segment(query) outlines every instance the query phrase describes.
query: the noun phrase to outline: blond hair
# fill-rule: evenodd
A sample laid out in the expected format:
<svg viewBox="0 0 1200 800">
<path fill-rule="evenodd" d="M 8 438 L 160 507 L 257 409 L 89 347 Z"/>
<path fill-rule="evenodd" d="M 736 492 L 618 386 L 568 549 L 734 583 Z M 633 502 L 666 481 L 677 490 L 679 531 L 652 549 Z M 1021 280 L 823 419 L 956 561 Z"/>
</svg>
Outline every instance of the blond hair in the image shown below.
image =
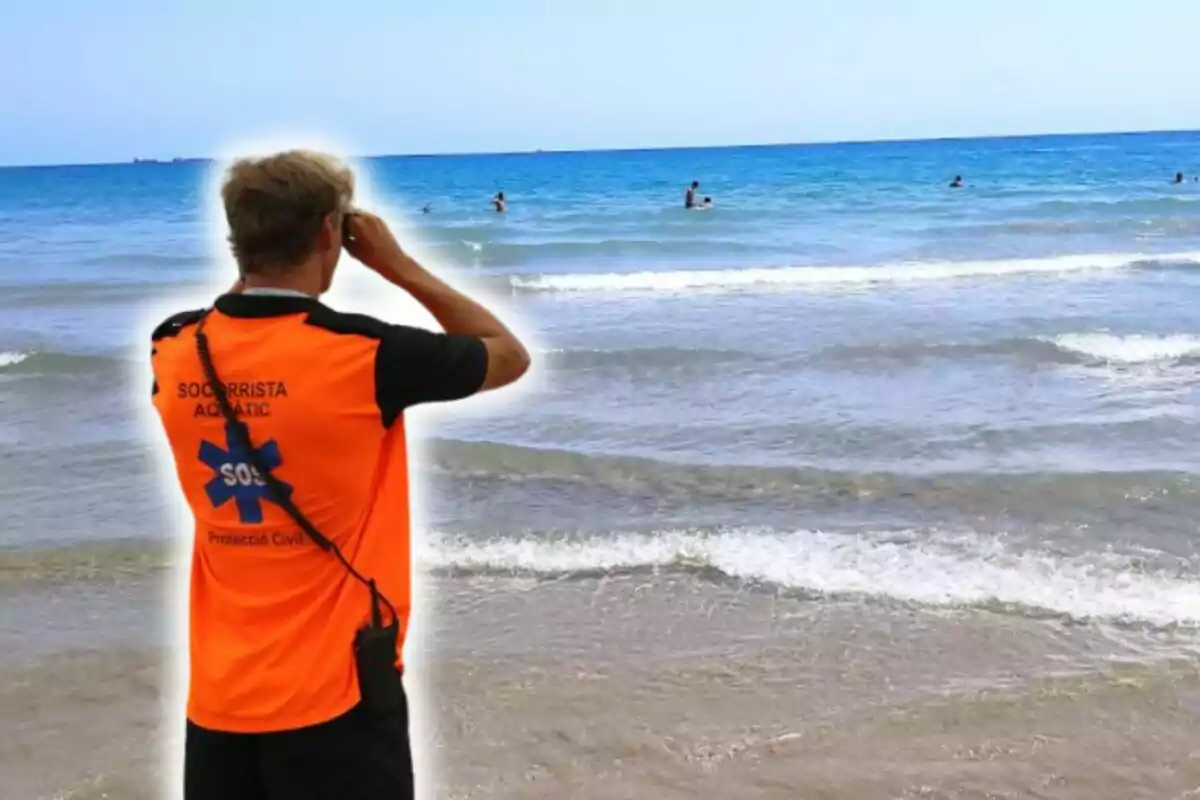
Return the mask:
<svg viewBox="0 0 1200 800">
<path fill-rule="evenodd" d="M 292 150 L 264 157 L 240 159 L 232 165 L 226 174 L 221 193 L 230 232 L 228 238 L 235 258 L 244 273 L 256 273 L 271 269 L 284 269 L 300 264 L 312 253 L 326 217 L 331 213 L 348 211 L 354 188 L 354 177 L 348 167 L 332 156 L 305 150 Z"/>
</svg>

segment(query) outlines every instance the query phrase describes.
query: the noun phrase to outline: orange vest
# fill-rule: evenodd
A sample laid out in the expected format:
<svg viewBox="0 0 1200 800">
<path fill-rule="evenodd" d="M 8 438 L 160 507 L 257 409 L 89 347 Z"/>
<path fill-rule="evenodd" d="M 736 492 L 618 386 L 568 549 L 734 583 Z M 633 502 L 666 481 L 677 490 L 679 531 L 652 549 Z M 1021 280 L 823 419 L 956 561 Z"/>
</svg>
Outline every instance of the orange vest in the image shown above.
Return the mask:
<svg viewBox="0 0 1200 800">
<path fill-rule="evenodd" d="M 202 312 L 184 312 L 165 321 L 153 334 L 154 403 L 172 449 L 179 483 L 195 518 L 189 609 L 190 681 L 187 714 L 200 727 L 231 732 L 262 732 L 293 729 L 327 721 L 351 709 L 360 700 L 351 643 L 370 613 L 369 591 L 345 572 L 332 554 L 318 549 L 271 498 L 229 432 L 198 360 L 194 332 Z M 403 409 L 415 403 L 463 397 L 479 389 L 486 371 L 486 351 L 479 340 L 384 324 L 368 317 L 337 313 L 313 299 L 295 296 L 224 295 L 204 323 L 216 370 L 239 417 L 248 424 L 252 441 L 275 476 L 290 488 L 292 500 L 360 573 L 372 579 L 397 608 L 402 630 L 397 666 L 411 606 L 409 490 Z"/>
</svg>

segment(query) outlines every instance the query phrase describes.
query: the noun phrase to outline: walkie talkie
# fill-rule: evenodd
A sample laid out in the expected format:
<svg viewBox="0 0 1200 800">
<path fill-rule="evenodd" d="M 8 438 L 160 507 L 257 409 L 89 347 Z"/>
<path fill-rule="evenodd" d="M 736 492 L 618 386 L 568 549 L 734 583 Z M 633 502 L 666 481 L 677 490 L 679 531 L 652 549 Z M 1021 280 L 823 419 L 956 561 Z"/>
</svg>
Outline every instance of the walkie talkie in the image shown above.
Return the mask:
<svg viewBox="0 0 1200 800">
<path fill-rule="evenodd" d="M 373 579 L 368 583 L 372 594 L 372 616 L 369 624 L 359 628 L 354 637 L 354 649 L 357 675 L 363 704 L 373 712 L 383 715 L 393 714 L 405 707 L 406 700 L 400 675 L 395 666 L 399 633 L 399 618 L 393 613 L 390 624 L 384 625 L 381 618 L 380 605 L 376 598 L 378 594 Z"/>
</svg>

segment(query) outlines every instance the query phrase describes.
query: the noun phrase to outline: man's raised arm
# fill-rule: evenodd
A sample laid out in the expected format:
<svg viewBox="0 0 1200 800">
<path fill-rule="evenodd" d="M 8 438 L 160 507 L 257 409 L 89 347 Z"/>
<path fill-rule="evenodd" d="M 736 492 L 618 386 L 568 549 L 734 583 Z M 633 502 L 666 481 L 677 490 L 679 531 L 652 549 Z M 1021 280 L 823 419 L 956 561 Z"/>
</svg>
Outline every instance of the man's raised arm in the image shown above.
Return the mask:
<svg viewBox="0 0 1200 800">
<path fill-rule="evenodd" d="M 402 249 L 383 221 L 375 215 L 356 211 L 348 221 L 347 227 L 350 237 L 345 243 L 346 249 L 356 259 L 377 272 L 390 282 L 408 292 L 434 316 L 448 334 L 475 337 L 482 341 L 487 353 L 486 371 L 480 391 L 498 388 L 513 383 L 526 372 L 530 364 L 530 357 L 525 347 L 508 328 L 484 307 L 447 284 L 420 265 Z"/>
</svg>

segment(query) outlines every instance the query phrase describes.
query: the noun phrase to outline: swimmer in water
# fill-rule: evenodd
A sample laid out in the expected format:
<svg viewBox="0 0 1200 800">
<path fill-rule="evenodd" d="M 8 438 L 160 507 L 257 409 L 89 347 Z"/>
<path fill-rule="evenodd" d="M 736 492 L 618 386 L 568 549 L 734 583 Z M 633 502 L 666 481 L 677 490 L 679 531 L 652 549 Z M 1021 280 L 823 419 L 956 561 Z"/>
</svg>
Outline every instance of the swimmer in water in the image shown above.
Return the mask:
<svg viewBox="0 0 1200 800">
<path fill-rule="evenodd" d="M 431 213 L 431 204 L 425 204 L 422 209 L 422 213 L 427 214 Z"/>
<path fill-rule="evenodd" d="M 499 191 L 495 196 L 492 201 L 496 212 L 501 213 L 506 212 L 507 202 L 503 191 Z"/>
<path fill-rule="evenodd" d="M 965 185 L 963 179 L 961 175 L 956 175 L 953 181 L 949 185 L 950 188 L 961 188 Z"/>
<path fill-rule="evenodd" d="M 700 205 L 696 206 L 696 210 L 708 210 L 713 208 L 713 201 L 711 197 L 706 196 Z"/>
<path fill-rule="evenodd" d="M 696 192 L 700 186 L 699 182 L 694 180 L 686 191 L 684 205 L 685 209 L 690 209 L 694 208 L 696 204 L 695 199 Z"/>
<path fill-rule="evenodd" d="M 1182 172 L 1177 172 L 1174 179 L 1173 184 L 1179 184 L 1184 183 L 1185 179 Z"/>
</svg>

